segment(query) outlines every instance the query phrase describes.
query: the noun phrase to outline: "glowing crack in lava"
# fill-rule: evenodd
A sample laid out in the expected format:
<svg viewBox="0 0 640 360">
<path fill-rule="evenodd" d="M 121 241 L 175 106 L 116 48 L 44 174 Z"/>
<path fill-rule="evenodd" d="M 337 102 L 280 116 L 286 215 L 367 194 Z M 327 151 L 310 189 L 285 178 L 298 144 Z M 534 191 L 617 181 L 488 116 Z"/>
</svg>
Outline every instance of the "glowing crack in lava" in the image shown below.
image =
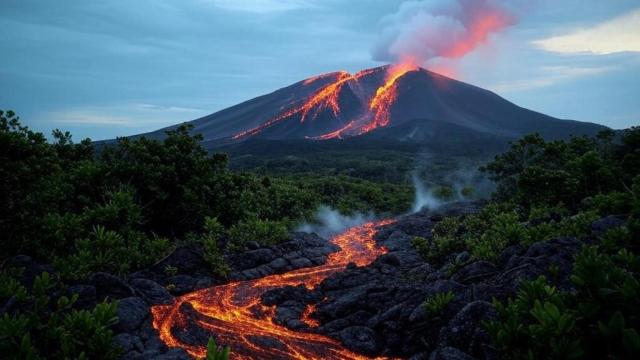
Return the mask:
<svg viewBox="0 0 640 360">
<path fill-rule="evenodd" d="M 152 307 L 153 325 L 158 332 L 162 341 L 170 347 L 181 347 L 194 357 L 205 357 L 205 347 L 185 343 L 174 335 L 174 331 L 188 331 L 190 325 L 195 325 L 215 335 L 218 344 L 231 345 L 233 359 L 367 359 L 367 357 L 352 352 L 341 346 L 339 342 L 326 336 L 314 333 L 293 331 L 274 322 L 275 308 L 262 305 L 260 301 L 261 295 L 267 291 L 278 287 L 304 285 L 311 290 L 329 276 L 342 270 L 351 262 L 359 266 L 368 265 L 381 255 L 387 252 L 385 248 L 378 246 L 373 238 L 379 226 L 394 222 L 388 219 L 363 224 L 349 229 L 333 238 L 332 242 L 340 247 L 340 250 L 329 255 L 325 264 L 317 267 L 305 268 L 253 280 L 234 282 L 197 291 L 180 297 L 171 305 L 160 305 Z M 304 312 L 301 320 L 311 327 L 317 327 L 317 321 L 310 316 L 316 307 L 310 305 Z M 265 338 L 273 339 L 268 343 L 273 345 L 265 345 Z"/>
</svg>

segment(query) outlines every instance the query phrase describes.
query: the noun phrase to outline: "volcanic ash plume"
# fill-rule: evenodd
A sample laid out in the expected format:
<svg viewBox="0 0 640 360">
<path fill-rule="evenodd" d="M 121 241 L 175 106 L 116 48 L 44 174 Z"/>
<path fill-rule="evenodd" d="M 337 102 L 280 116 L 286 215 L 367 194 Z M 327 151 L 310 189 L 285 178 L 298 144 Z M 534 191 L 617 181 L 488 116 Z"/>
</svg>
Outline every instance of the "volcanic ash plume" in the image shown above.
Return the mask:
<svg viewBox="0 0 640 360">
<path fill-rule="evenodd" d="M 385 17 L 381 22 L 382 30 L 381 37 L 373 50 L 374 60 L 398 63 L 411 59 L 420 64 L 425 64 L 432 60 L 440 58 L 451 59 L 459 58 L 469 53 L 486 41 L 490 35 L 516 23 L 517 19 L 512 9 L 508 8 L 505 0 L 462 0 L 426 1 L 404 1 L 396 13 Z"/>
</svg>

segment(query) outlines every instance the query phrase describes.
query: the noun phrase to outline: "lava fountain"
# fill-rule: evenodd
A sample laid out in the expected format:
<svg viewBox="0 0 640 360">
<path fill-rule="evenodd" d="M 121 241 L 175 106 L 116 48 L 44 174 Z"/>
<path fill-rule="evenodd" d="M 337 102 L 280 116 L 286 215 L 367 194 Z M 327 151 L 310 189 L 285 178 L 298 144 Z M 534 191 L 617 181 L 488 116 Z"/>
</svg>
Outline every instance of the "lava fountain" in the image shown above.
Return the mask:
<svg viewBox="0 0 640 360">
<path fill-rule="evenodd" d="M 378 246 L 373 238 L 378 227 L 394 222 L 388 219 L 363 224 L 349 229 L 333 238 L 332 242 L 341 249 L 329 255 L 325 264 L 317 267 L 305 268 L 253 280 L 234 282 L 197 291 L 180 297 L 172 305 L 158 305 L 151 308 L 154 328 L 158 331 L 161 339 L 167 346 L 183 348 L 194 357 L 204 357 L 206 351 L 204 346 L 185 343 L 175 336 L 175 331 L 188 331 L 189 325 L 195 325 L 216 335 L 217 343 L 232 346 L 232 359 L 367 359 L 367 357 L 347 350 L 338 341 L 316 333 L 294 331 L 274 322 L 275 308 L 262 305 L 260 301 L 262 294 L 271 289 L 287 286 L 304 285 L 311 290 L 329 276 L 342 270 L 351 262 L 359 266 L 368 265 L 381 255 L 387 252 L 386 248 Z M 319 324 L 310 316 L 316 307 L 308 306 L 302 317 L 302 321 L 311 327 L 315 327 Z"/>
</svg>

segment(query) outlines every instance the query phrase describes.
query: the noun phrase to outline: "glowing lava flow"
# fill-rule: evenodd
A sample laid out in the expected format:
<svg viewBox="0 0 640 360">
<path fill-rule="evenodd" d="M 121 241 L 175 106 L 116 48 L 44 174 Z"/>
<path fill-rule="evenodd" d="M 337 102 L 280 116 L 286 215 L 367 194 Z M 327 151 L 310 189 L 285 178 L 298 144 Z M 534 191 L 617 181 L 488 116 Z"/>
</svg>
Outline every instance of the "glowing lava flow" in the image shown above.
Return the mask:
<svg viewBox="0 0 640 360">
<path fill-rule="evenodd" d="M 387 126 L 390 121 L 390 108 L 397 98 L 397 80 L 405 74 L 410 71 L 417 69 L 417 67 L 413 61 L 409 60 L 396 65 L 389 67 L 384 84 L 378 88 L 375 94 L 369 104 L 370 111 L 373 112 L 373 120 L 368 124 L 363 127 L 362 132 L 365 133 L 377 128 Z"/>
<path fill-rule="evenodd" d="M 323 87 L 305 101 L 301 106 L 293 108 L 274 117 L 261 125 L 239 133 L 231 137 L 235 140 L 241 139 L 250 136 L 254 135 L 275 124 L 296 114 L 301 114 L 300 122 L 304 123 L 309 114 L 313 111 L 312 118 L 317 117 L 320 112 L 326 109 L 332 109 L 334 116 L 338 116 L 340 111 L 339 100 L 340 91 L 345 82 L 356 78 L 343 70 L 337 73 L 336 80 Z M 318 80 L 333 75 L 331 74 L 325 74 L 308 79 L 303 82 L 305 86 Z"/>
<path fill-rule="evenodd" d="M 368 359 L 342 347 L 338 341 L 319 334 L 293 331 L 274 322 L 275 307 L 267 307 L 260 303 L 260 296 L 268 290 L 280 287 L 303 285 L 310 289 L 316 286 L 327 277 L 343 269 L 352 262 L 359 266 L 367 265 L 386 252 L 384 248 L 378 246 L 373 238 L 377 231 L 377 227 L 391 223 L 393 219 L 367 223 L 350 229 L 333 238 L 332 242 L 340 247 L 339 251 L 329 255 L 325 264 L 317 267 L 300 269 L 278 275 L 273 275 L 254 280 L 235 282 L 198 291 L 179 297 L 173 305 L 160 305 L 152 307 L 153 325 L 160 335 L 161 340 L 169 346 L 183 348 L 193 356 L 200 357 L 205 356 L 205 347 L 184 343 L 174 335 L 174 331 L 188 330 L 189 324 L 208 330 L 215 335 L 218 343 L 231 346 L 233 359 Z M 308 307 L 303 315 L 303 321 L 313 328 L 318 323 L 309 317 L 315 307 Z M 189 305 L 194 308 L 195 312 L 188 310 Z"/>
</svg>

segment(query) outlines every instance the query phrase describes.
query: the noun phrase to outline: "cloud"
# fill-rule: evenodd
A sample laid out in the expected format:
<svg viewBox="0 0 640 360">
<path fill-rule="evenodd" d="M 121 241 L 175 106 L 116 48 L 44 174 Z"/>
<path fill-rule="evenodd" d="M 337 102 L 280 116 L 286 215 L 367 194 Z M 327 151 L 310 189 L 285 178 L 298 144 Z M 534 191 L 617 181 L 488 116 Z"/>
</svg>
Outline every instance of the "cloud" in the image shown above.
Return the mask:
<svg viewBox="0 0 640 360">
<path fill-rule="evenodd" d="M 605 73 L 617 69 L 611 66 L 589 67 L 554 66 L 544 66 L 539 68 L 539 76 L 523 80 L 512 81 L 500 83 L 489 87 L 493 92 L 502 93 L 524 91 L 547 87 L 563 82 L 585 77 Z"/>
<path fill-rule="evenodd" d="M 421 64 L 433 59 L 440 58 L 456 59 L 462 57 L 476 49 L 480 45 L 488 41 L 489 36 L 517 23 L 517 18 L 514 13 L 507 5 L 505 1 L 497 0 L 441 0 L 437 1 L 407 1 L 403 2 L 397 12 L 387 16 L 381 21 L 382 29 L 381 35 L 373 50 L 373 56 L 374 60 L 395 62 L 410 59 Z"/>
<path fill-rule="evenodd" d="M 203 114 L 204 110 L 174 106 L 168 106 L 142 103 L 140 104 L 129 104 L 102 106 L 91 106 L 65 109 L 51 112 L 45 115 L 46 120 L 61 125 L 92 126 L 116 126 L 132 128 L 145 128 L 148 130 L 152 130 L 165 126 L 191 120 Z"/>
<path fill-rule="evenodd" d="M 315 7 L 309 0 L 205 0 L 211 3 L 217 7 L 228 10 L 237 11 L 242 11 L 258 13 L 264 13 L 288 11 Z"/>
<path fill-rule="evenodd" d="M 596 25 L 596 27 L 581 29 L 566 35 L 556 36 L 545 39 L 534 41 L 534 45 L 546 51 L 566 54 L 579 53 L 588 53 L 602 55 L 624 52 L 640 52 L 640 9 L 635 10 L 623 15 Z"/>
</svg>

